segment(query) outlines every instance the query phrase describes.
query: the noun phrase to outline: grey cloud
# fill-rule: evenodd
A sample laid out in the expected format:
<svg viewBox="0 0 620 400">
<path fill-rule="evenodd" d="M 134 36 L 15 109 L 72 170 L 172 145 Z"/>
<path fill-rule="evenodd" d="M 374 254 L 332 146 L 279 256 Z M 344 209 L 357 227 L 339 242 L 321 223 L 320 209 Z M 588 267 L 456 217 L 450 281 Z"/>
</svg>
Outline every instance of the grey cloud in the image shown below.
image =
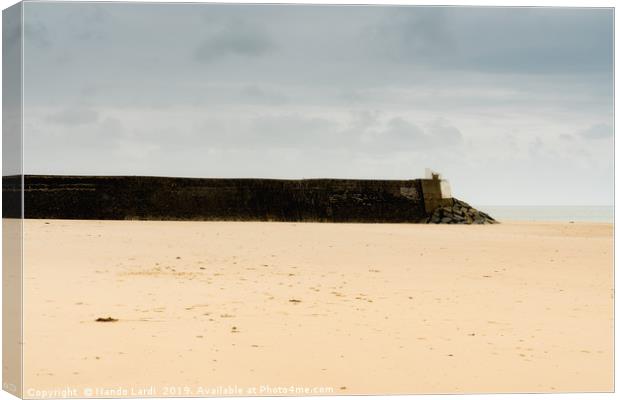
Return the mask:
<svg viewBox="0 0 620 400">
<path fill-rule="evenodd" d="M 307 117 L 296 115 L 275 115 L 263 116 L 252 119 L 244 138 L 253 138 L 250 143 L 259 143 L 263 146 L 303 149 L 307 148 L 328 149 L 342 149 L 363 154 L 383 154 L 387 152 L 419 151 L 441 147 L 448 148 L 461 145 L 463 141 L 460 131 L 443 120 L 433 121 L 425 131 L 416 124 L 403 117 L 395 117 L 383 121 L 379 112 L 364 111 L 356 114 L 345 124 L 327 118 Z"/>
<path fill-rule="evenodd" d="M 86 7 L 80 8 L 76 8 L 73 14 L 69 14 L 69 19 L 81 21 L 91 26 L 94 24 L 99 25 L 104 23 L 108 21 L 110 17 L 110 13 L 104 5 L 95 3 Z"/>
<path fill-rule="evenodd" d="M 459 130 L 444 120 L 434 120 L 426 130 L 403 117 L 393 117 L 384 122 L 378 113 L 365 111 L 354 115 L 348 123 L 342 123 L 326 118 L 300 116 L 295 114 L 271 115 L 264 115 L 247 119 L 209 119 L 199 126 L 198 130 L 213 148 L 243 149 L 260 148 L 284 148 L 302 151 L 309 149 L 332 150 L 339 149 L 354 153 L 373 155 L 381 155 L 391 152 L 418 152 L 439 148 L 452 149 L 463 144 L 463 138 Z"/>
<path fill-rule="evenodd" d="M 459 145 L 463 144 L 463 138 L 462 134 L 459 129 L 449 124 L 446 120 L 442 119 L 437 119 L 431 124 L 429 129 L 429 133 L 432 137 L 435 143 L 442 146 L 450 146 Z"/>
<path fill-rule="evenodd" d="M 265 115 L 244 119 L 219 119 L 215 118 L 207 120 L 198 127 L 199 132 L 207 139 L 209 147 L 232 148 L 285 148 L 326 147 L 330 145 L 329 138 L 335 131 L 336 123 L 325 118 L 306 117 L 294 114 Z"/>
<path fill-rule="evenodd" d="M 485 8 L 419 7 L 388 15 L 384 22 L 367 30 L 374 47 L 400 61 L 445 69 L 461 69 L 516 73 L 541 73 L 550 74 L 601 71 L 611 74 L 613 49 L 612 16 L 609 9 L 556 9 L 534 8 Z"/>
<path fill-rule="evenodd" d="M 107 12 L 105 7 L 95 4 L 94 7 L 88 7 L 82 9 L 78 8 L 72 13 L 68 15 L 68 23 L 70 23 L 75 36 L 79 40 L 89 42 L 105 39 L 105 25 L 109 20 L 109 13 Z"/>
<path fill-rule="evenodd" d="M 289 100 L 287 96 L 279 92 L 267 90 L 259 85 L 253 84 L 244 86 L 240 91 L 241 98 L 245 97 L 246 98 L 253 102 L 275 105 L 280 105 L 285 103 Z"/>
<path fill-rule="evenodd" d="M 104 35 L 100 32 L 98 32 L 91 30 L 87 30 L 80 32 L 76 33 L 76 37 L 77 39 L 89 42 L 91 41 L 103 39 Z"/>
<path fill-rule="evenodd" d="M 351 119 L 347 128 L 345 128 L 345 132 L 347 132 L 351 135 L 359 135 L 363 137 L 368 135 L 372 133 L 380 126 L 381 118 L 382 117 L 381 113 L 375 110 L 361 110 L 363 111 L 356 112 L 351 115 Z"/>
<path fill-rule="evenodd" d="M 57 124 L 73 126 L 78 125 L 82 125 L 92 123 L 97 121 L 99 117 L 99 114 L 96 110 L 79 108 L 68 108 L 59 111 L 52 114 L 48 115 L 47 120 L 52 123 Z"/>
<path fill-rule="evenodd" d="M 99 151 L 102 149 L 118 149 L 122 146 L 122 142 L 130 137 L 122 121 L 115 117 L 107 116 L 92 125 L 95 127 L 91 130 L 84 129 L 83 125 L 73 126 L 70 133 L 71 137 L 69 141 L 83 148 L 87 148 L 94 138 L 97 138 L 98 144 L 98 148 L 94 151 Z"/>
<path fill-rule="evenodd" d="M 546 152 L 545 151 L 545 146 L 543 142 L 540 137 L 537 136 L 534 140 L 529 143 L 528 147 L 528 151 L 531 158 L 534 159 L 544 158 Z"/>
<path fill-rule="evenodd" d="M 91 97 L 96 95 L 98 91 L 98 88 L 92 85 L 84 85 L 79 91 L 79 95 L 86 97 Z"/>
<path fill-rule="evenodd" d="M 461 145 L 464 143 L 462 134 L 458 129 L 442 119 L 438 119 L 429 124 L 428 129 L 423 129 L 416 124 L 409 121 L 401 117 L 395 117 L 389 120 L 386 127 L 378 130 L 372 139 L 367 143 L 368 149 L 371 152 L 377 149 L 396 151 L 420 151 L 432 149 L 450 149 Z"/>
<path fill-rule="evenodd" d="M 287 136 L 311 134 L 327 130 L 333 126 L 333 122 L 325 118 L 309 117 L 305 117 L 297 115 L 278 115 L 274 116 L 266 116 L 258 117 L 253 120 L 252 124 L 257 131 L 267 134 L 271 132 L 288 132 Z"/>
<path fill-rule="evenodd" d="M 106 117 L 100 124 L 101 130 L 104 131 L 106 136 L 111 137 L 109 136 L 119 137 L 126 131 L 122 123 L 119 119 L 112 117 Z"/>
<path fill-rule="evenodd" d="M 275 45 L 270 37 L 261 29 L 244 22 L 237 22 L 228 24 L 209 37 L 203 40 L 196 50 L 195 55 L 196 59 L 203 62 L 209 62 L 219 58 L 228 56 L 257 57 L 262 56 L 274 50 Z"/>
<path fill-rule="evenodd" d="M 62 149 L 68 159 L 73 159 L 79 151 L 88 154 L 101 152 L 106 153 L 119 148 L 122 140 L 126 140 L 131 136 L 121 120 L 113 116 L 109 116 L 93 118 L 88 111 L 83 113 L 71 114 L 61 111 L 51 115 L 55 118 L 59 118 L 60 122 L 51 122 L 48 115 L 41 118 L 43 125 L 31 122 L 23 129 L 31 133 L 27 138 L 37 138 L 29 142 L 31 148 L 38 152 L 50 151 L 50 149 Z M 33 117 L 30 121 L 36 121 Z M 55 154 L 61 151 L 56 150 Z"/>
<path fill-rule="evenodd" d="M 431 139 L 416 125 L 399 117 L 391 119 L 388 123 L 386 129 L 379 131 L 369 144 L 373 148 L 381 148 L 385 150 L 399 150 L 397 149 L 420 150 L 431 146 Z"/>
<path fill-rule="evenodd" d="M 447 29 L 445 18 L 446 14 L 442 8 L 420 8 L 418 9 L 405 9 L 401 12 L 389 15 L 384 22 L 369 26 L 361 32 L 364 38 L 369 40 L 383 56 L 387 56 L 397 60 L 404 61 L 422 62 L 437 61 L 445 57 L 450 52 L 454 51 L 454 40 L 451 34 Z"/>
<path fill-rule="evenodd" d="M 29 17 L 24 27 L 24 32 L 27 40 L 40 48 L 49 47 L 52 43 L 52 39 L 62 47 L 66 45 L 68 39 L 76 39 L 80 41 L 91 42 L 105 38 L 106 23 L 109 23 L 109 13 L 106 7 L 100 4 L 92 3 L 76 3 L 62 11 L 57 5 L 48 3 L 37 7 L 27 6 Z M 45 9 L 43 16 L 38 13 Z"/>
<path fill-rule="evenodd" d="M 587 139 L 605 139 L 613 137 L 613 129 L 610 125 L 604 124 L 595 124 L 586 129 L 579 132 L 581 136 Z"/>
<path fill-rule="evenodd" d="M 23 27 L 24 39 L 29 43 L 40 49 L 47 48 L 51 46 L 50 35 L 45 25 L 41 23 L 37 22 L 26 22 Z"/>
</svg>

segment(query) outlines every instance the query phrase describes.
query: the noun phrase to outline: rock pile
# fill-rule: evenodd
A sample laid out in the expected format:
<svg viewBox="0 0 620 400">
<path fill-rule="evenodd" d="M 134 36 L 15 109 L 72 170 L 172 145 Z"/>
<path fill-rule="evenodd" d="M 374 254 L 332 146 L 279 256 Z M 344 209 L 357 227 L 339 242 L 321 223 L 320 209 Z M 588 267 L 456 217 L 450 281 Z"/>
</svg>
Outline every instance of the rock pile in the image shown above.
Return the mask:
<svg viewBox="0 0 620 400">
<path fill-rule="evenodd" d="M 474 208 L 468 204 L 457 199 L 452 199 L 452 205 L 447 205 L 439 207 L 429 216 L 426 223 L 445 224 L 494 224 L 499 222 L 487 214 Z"/>
</svg>

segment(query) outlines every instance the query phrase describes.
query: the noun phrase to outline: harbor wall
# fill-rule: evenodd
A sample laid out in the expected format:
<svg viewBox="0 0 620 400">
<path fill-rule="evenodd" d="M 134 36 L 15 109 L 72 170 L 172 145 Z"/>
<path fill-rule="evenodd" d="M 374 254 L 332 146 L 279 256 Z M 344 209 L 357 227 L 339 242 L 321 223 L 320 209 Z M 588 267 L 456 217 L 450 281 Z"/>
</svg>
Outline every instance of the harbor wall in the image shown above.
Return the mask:
<svg viewBox="0 0 620 400">
<path fill-rule="evenodd" d="M 25 175 L 23 188 L 24 218 L 81 219 L 124 220 L 130 219 L 147 220 L 227 220 L 343 222 L 425 222 L 431 211 L 425 208 L 424 187 L 435 200 L 437 196 L 434 183 L 424 179 L 404 180 L 365 180 L 331 179 L 281 180 L 273 179 L 213 179 L 124 176 L 69 176 Z M 3 177 L 3 217 L 18 218 L 21 184 L 21 176 Z"/>
</svg>

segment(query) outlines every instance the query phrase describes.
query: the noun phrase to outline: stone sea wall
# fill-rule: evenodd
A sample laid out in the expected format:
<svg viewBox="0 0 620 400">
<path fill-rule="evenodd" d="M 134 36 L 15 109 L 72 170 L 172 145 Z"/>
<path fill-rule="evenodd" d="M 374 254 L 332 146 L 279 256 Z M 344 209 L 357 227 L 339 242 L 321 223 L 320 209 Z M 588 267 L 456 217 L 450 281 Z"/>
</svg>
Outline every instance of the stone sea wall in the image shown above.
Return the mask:
<svg viewBox="0 0 620 400">
<path fill-rule="evenodd" d="M 442 198 L 438 180 L 426 179 L 404 180 L 363 180 L 329 179 L 286 180 L 266 179 L 211 179 L 122 176 L 65 176 L 27 175 L 23 178 L 23 216 L 27 218 L 50 219 L 149 220 L 209 220 L 341 222 L 465 223 L 489 223 L 492 219 L 453 198 Z M 22 216 L 22 176 L 3 177 L 3 217 L 18 218 Z"/>
<path fill-rule="evenodd" d="M 26 175 L 24 179 L 24 218 L 90 219 L 115 220 L 133 219 L 148 220 L 228 220 L 291 221 L 376 222 L 424 222 L 427 216 L 424 206 L 420 180 L 350 180 L 328 179 L 288 180 L 260 179 L 210 179 L 116 176 L 48 176 Z M 18 177 L 3 177 L 3 216 L 8 217 L 19 217 L 20 188 Z"/>
</svg>

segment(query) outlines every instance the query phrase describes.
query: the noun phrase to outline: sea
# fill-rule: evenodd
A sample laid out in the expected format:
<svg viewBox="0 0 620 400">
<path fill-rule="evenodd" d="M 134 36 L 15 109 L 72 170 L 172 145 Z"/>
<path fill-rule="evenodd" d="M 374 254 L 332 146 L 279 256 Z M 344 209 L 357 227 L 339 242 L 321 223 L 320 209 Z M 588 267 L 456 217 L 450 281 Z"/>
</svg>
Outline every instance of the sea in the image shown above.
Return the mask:
<svg viewBox="0 0 620 400">
<path fill-rule="evenodd" d="M 481 205 L 473 207 L 485 212 L 497 220 L 514 221 L 561 221 L 568 222 L 572 221 L 577 222 L 598 222 L 613 223 L 614 213 L 614 206 L 487 206 Z"/>
</svg>

